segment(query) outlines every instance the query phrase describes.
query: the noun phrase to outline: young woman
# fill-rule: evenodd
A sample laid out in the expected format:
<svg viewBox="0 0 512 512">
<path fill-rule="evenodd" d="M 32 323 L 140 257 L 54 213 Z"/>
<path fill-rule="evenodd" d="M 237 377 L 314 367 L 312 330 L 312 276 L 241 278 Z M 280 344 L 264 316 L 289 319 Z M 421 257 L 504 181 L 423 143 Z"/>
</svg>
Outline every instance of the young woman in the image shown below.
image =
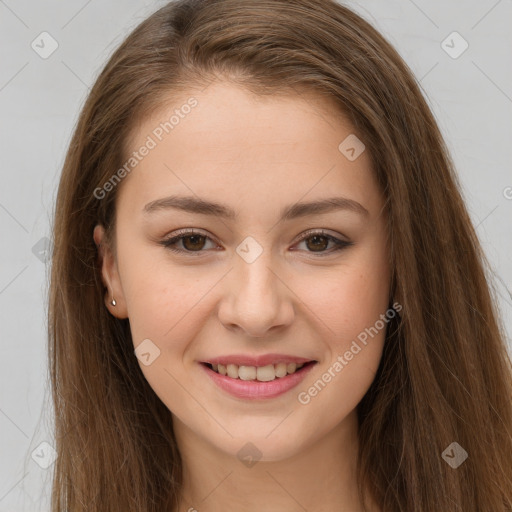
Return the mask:
<svg viewBox="0 0 512 512">
<path fill-rule="evenodd" d="M 454 169 L 436 123 L 407 65 L 377 31 L 349 9 L 331 0 L 187 0 L 168 4 L 139 25 L 114 54 L 93 87 L 82 112 L 65 161 L 56 205 L 49 319 L 51 371 L 56 418 L 56 459 L 52 500 L 53 511 L 262 511 L 487 511 L 512 511 L 512 448 L 511 367 L 504 336 L 486 278 L 486 262 L 460 194 Z"/>
</svg>

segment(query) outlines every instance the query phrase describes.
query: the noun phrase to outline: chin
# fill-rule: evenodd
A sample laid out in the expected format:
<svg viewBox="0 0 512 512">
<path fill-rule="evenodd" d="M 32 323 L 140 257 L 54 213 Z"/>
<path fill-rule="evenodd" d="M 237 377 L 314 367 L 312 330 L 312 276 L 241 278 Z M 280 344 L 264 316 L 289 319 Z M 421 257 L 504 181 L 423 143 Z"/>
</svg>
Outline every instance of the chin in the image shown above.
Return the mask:
<svg viewBox="0 0 512 512">
<path fill-rule="evenodd" d="M 290 425 L 284 426 L 284 421 L 282 432 L 278 433 L 279 427 L 272 432 L 275 427 L 282 419 L 277 420 L 270 429 L 268 424 L 261 426 L 245 429 L 239 428 L 236 434 L 232 431 L 234 437 L 227 439 L 226 438 L 214 440 L 212 439 L 206 440 L 217 445 L 218 449 L 230 455 L 239 459 L 243 462 L 248 457 L 261 462 L 271 462 L 280 461 L 291 458 L 305 448 L 307 441 L 290 432 Z"/>
</svg>

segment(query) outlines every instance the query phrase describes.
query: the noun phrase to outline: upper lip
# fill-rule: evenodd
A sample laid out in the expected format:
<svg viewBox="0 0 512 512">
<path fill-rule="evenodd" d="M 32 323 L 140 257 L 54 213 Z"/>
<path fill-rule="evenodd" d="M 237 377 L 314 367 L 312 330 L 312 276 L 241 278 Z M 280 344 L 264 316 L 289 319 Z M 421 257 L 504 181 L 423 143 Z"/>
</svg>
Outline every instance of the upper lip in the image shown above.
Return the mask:
<svg viewBox="0 0 512 512">
<path fill-rule="evenodd" d="M 290 355 L 280 354 L 246 355 L 240 354 L 230 354 L 232 355 L 219 356 L 202 361 L 203 363 L 216 364 L 221 364 L 225 365 L 230 364 L 234 364 L 238 366 L 256 366 L 260 367 L 272 364 L 285 363 L 293 363 L 300 364 L 309 362 L 315 360 Z"/>
</svg>

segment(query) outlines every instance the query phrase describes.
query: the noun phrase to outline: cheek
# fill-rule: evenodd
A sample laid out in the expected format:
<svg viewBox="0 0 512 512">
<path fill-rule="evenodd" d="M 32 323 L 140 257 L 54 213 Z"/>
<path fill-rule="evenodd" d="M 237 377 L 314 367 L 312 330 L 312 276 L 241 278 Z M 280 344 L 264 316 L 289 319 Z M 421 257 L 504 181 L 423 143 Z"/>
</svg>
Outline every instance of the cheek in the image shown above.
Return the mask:
<svg viewBox="0 0 512 512">
<path fill-rule="evenodd" d="M 119 261 L 119 266 L 128 313 L 134 349 L 144 346 L 144 351 L 151 354 L 149 364 L 138 356 L 141 371 L 153 390 L 171 411 L 184 414 L 190 407 L 190 395 L 184 390 L 183 385 L 189 378 L 185 360 L 191 340 L 198 339 L 211 305 L 208 301 L 208 293 L 220 277 L 211 272 L 199 278 L 197 268 L 171 265 L 165 257 L 156 258 L 154 251 L 129 251 L 129 256 Z M 200 415 L 200 410 L 194 413 Z"/>
<path fill-rule="evenodd" d="M 129 256 L 119 259 L 119 266 L 134 345 L 136 346 L 146 339 L 152 340 L 162 352 L 178 354 L 184 352 L 188 343 L 199 333 L 208 314 L 210 292 L 222 275 L 221 271 L 213 270 L 199 274 L 198 267 L 172 264 L 165 254 L 159 255 L 153 250 L 139 249 L 125 245 L 123 249 Z"/>
<path fill-rule="evenodd" d="M 143 243 L 131 242 L 130 238 L 119 233 L 118 238 L 118 265 L 120 277 L 134 344 L 136 346 L 144 339 L 150 339 L 160 346 L 159 340 L 164 332 L 172 327 L 172 321 L 176 310 L 175 305 L 169 302 L 168 295 L 172 283 L 164 266 L 154 258 L 150 258 L 151 253 Z"/>
<path fill-rule="evenodd" d="M 362 260 L 360 265 L 355 266 L 337 274 L 337 280 L 326 289 L 324 294 L 319 293 L 316 298 L 319 311 L 325 311 L 321 318 L 330 330 L 324 329 L 324 340 L 326 347 L 326 358 L 322 362 L 317 374 L 306 380 L 297 395 L 297 399 L 307 418 L 312 431 L 320 435 L 336 425 L 355 409 L 374 380 L 381 358 L 388 326 L 393 314 L 388 311 L 388 301 L 389 285 L 386 265 L 368 265 Z"/>
<path fill-rule="evenodd" d="M 372 326 L 389 307 L 389 271 L 387 262 L 384 256 L 376 258 L 369 250 L 367 254 L 359 252 L 348 258 L 344 264 L 328 270 L 323 276 L 316 272 L 296 277 L 294 291 L 321 322 L 320 323 L 332 347 L 340 345 L 340 351 L 346 343 L 357 337 L 359 333 Z"/>
<path fill-rule="evenodd" d="M 332 358 L 324 363 L 314 378 L 308 379 L 298 391 L 296 398 L 299 405 L 297 418 L 301 417 L 312 437 L 310 441 L 320 438 L 338 425 L 354 411 L 368 390 L 373 381 L 380 362 L 385 336 L 385 328 L 371 339 L 366 345 L 358 341 L 348 343 L 344 348 L 334 352 Z"/>
</svg>

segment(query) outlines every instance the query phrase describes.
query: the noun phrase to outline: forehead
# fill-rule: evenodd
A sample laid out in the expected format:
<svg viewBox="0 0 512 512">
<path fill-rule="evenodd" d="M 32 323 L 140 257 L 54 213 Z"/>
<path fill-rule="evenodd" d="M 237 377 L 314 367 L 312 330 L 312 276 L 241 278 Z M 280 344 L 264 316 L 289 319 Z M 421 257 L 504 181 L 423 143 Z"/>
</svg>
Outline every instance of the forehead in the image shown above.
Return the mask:
<svg viewBox="0 0 512 512">
<path fill-rule="evenodd" d="M 354 159 L 349 159 L 345 153 L 347 139 L 360 152 L 363 146 L 348 119 L 331 99 L 306 93 L 270 96 L 258 96 L 230 82 L 211 83 L 204 91 L 193 89 L 178 96 L 135 127 L 128 143 L 127 157 L 145 146 L 151 146 L 125 179 L 122 195 L 129 204 L 148 202 L 164 196 L 179 193 L 208 197 L 242 207 L 245 199 L 256 194 L 267 204 L 298 201 L 304 196 L 333 195 L 337 192 L 358 196 L 360 200 L 375 203 L 379 195 L 372 173 L 370 155 L 364 150 Z"/>
</svg>

